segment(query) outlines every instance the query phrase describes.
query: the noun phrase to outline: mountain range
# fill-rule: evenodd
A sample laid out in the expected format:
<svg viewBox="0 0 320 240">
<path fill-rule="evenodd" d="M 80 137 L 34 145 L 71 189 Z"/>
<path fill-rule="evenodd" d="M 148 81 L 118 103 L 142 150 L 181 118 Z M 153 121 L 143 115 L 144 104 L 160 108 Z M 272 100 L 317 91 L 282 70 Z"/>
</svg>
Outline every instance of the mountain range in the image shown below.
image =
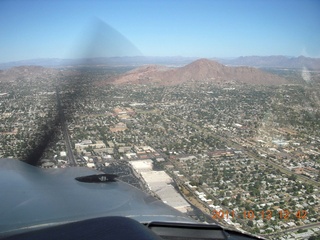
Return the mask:
<svg viewBox="0 0 320 240">
<path fill-rule="evenodd" d="M 262 70 L 250 67 L 231 67 L 223 65 L 215 61 L 204 59 L 199 59 L 185 66 L 181 67 L 172 68 L 154 65 L 148 66 L 143 66 L 120 75 L 113 78 L 112 81 L 115 84 L 148 84 L 153 83 L 163 85 L 175 85 L 183 83 L 197 83 L 201 82 L 220 83 L 240 83 L 260 85 L 275 85 L 286 84 L 287 80 L 279 76 L 262 71 Z"/>
<path fill-rule="evenodd" d="M 183 83 L 196 83 L 200 82 L 221 83 L 238 83 L 262 85 L 276 85 L 289 83 L 283 74 L 278 74 L 278 70 L 272 71 L 268 69 L 295 69 L 294 71 L 301 75 L 309 74 L 314 81 L 318 81 L 319 72 L 315 69 L 319 69 L 319 59 L 313 59 L 304 57 L 290 58 L 282 56 L 256 57 L 242 57 L 235 59 L 215 61 L 208 59 L 197 59 L 178 57 L 171 57 L 167 58 L 163 57 L 141 57 L 99 58 L 78 60 L 79 65 L 75 65 L 76 67 L 83 66 L 108 66 L 112 67 L 125 66 L 130 66 L 132 70 L 113 77 L 100 75 L 100 84 L 106 84 L 110 83 L 119 84 L 148 84 L 175 85 Z M 37 79 L 35 77 L 52 76 L 58 73 L 63 75 L 70 74 L 70 71 L 62 71 L 59 69 L 37 66 L 38 61 L 34 60 L 30 62 L 22 62 L 26 64 L 32 63 L 32 66 L 23 66 L 15 67 L 3 70 L 0 70 L 0 81 L 14 81 L 14 79 Z M 160 65 L 150 64 L 151 63 L 159 63 Z M 64 67 L 72 67 L 72 64 Z M 50 60 L 45 60 L 44 62 L 50 62 Z M 277 68 L 273 67 L 277 63 Z M 54 62 L 58 63 L 57 58 Z M 148 63 L 146 66 L 142 63 Z M 253 65 L 256 67 L 249 67 Z"/>
<path fill-rule="evenodd" d="M 312 58 L 301 56 L 297 57 L 275 56 L 244 56 L 246 57 L 241 57 L 233 59 L 218 59 L 219 62 L 227 65 L 238 66 L 249 66 L 261 68 L 278 68 L 297 69 L 301 69 L 305 68 L 309 70 L 320 70 L 320 58 Z"/>
<path fill-rule="evenodd" d="M 69 67 L 88 66 L 92 66 L 101 65 L 114 67 L 117 66 L 139 66 L 147 64 L 156 64 L 174 66 L 181 66 L 189 63 L 197 59 L 193 57 L 181 57 L 177 56 L 169 57 L 135 56 L 137 57 L 106 57 L 94 58 L 72 59 L 63 59 L 55 58 L 37 59 L 25 60 L 9 62 L 4 63 L 0 63 L 0 69 L 7 69 L 12 67 L 33 65 L 34 66 L 40 66 L 54 68 Z"/>
<path fill-rule="evenodd" d="M 60 59 L 56 58 L 40 59 L 36 59 L 2 63 L 0 63 L 0 69 L 5 69 L 17 66 L 28 65 L 32 65 L 55 68 L 58 67 L 74 66 L 87 65 L 97 65 L 120 66 L 139 66 L 147 64 L 158 64 L 170 66 L 184 66 L 200 58 L 193 57 L 182 57 L 178 56 L 170 57 L 135 56 L 137 57 L 120 57 L 98 58 L 76 59 Z M 306 68 L 309 70 L 320 70 L 320 58 L 310 58 L 302 56 L 296 57 L 289 57 L 279 55 L 281 56 L 249 56 L 225 59 L 221 58 L 212 58 L 210 59 L 225 65 L 234 66 L 248 66 L 262 68 L 280 68 L 301 69 Z"/>
</svg>

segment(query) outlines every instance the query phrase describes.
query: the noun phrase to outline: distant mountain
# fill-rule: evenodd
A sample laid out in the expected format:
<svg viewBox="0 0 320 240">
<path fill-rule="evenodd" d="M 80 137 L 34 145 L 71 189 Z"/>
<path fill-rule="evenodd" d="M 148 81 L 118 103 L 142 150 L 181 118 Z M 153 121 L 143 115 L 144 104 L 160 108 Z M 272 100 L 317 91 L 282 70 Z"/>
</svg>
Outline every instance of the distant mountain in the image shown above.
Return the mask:
<svg viewBox="0 0 320 240">
<path fill-rule="evenodd" d="M 179 56 L 167 57 L 137 56 L 135 57 L 119 57 L 97 58 L 71 59 L 60 59 L 56 58 L 40 59 L 36 59 L 2 63 L 0 63 L 0 69 L 7 69 L 12 67 L 32 65 L 54 68 L 82 66 L 84 65 L 89 66 L 97 65 L 114 66 L 131 66 L 135 67 L 148 64 L 156 64 L 170 66 L 184 66 L 200 58 L 193 57 L 183 57 Z M 260 68 L 282 68 L 301 69 L 306 68 L 310 70 L 320 70 L 320 58 L 308 58 L 303 56 L 297 57 L 275 56 L 246 56 L 232 59 L 213 58 L 213 60 L 225 65 L 234 66 L 248 66 Z"/>
<path fill-rule="evenodd" d="M 297 57 L 275 56 L 244 56 L 246 57 L 241 57 L 233 59 L 225 60 L 227 59 L 221 59 L 218 61 L 226 65 L 239 66 L 249 66 L 261 68 L 284 68 L 297 69 L 301 69 L 305 68 L 309 70 L 320 70 L 320 58 L 310 58 L 302 56 Z"/>
<path fill-rule="evenodd" d="M 41 59 L 36 59 L 17 61 L 4 63 L 0 63 L 0 69 L 7 69 L 12 67 L 32 65 L 36 66 L 51 67 L 51 68 L 83 66 L 83 65 L 88 66 L 102 65 L 111 66 L 139 66 L 147 64 L 156 64 L 176 66 L 182 66 L 189 63 L 193 61 L 198 58 L 181 57 L 179 56 L 167 57 L 137 56 L 135 57 L 121 57 L 95 58 L 73 59 L 59 59 L 55 58 Z"/>
<path fill-rule="evenodd" d="M 199 59 L 183 67 L 173 68 L 166 68 L 158 66 L 145 66 L 138 68 L 116 77 L 113 79 L 113 83 L 118 84 L 139 84 L 156 83 L 162 85 L 175 85 L 190 82 L 201 82 L 224 83 L 228 82 L 264 85 L 278 85 L 288 83 L 285 79 L 273 74 L 267 73 L 258 69 L 250 67 L 229 67 L 208 59 Z"/>
<path fill-rule="evenodd" d="M 68 65 L 68 63 L 72 63 L 76 60 L 60 59 L 55 58 L 52 58 L 48 59 L 37 59 L 25 60 L 9 62 L 4 63 L 0 63 L 0 69 L 6 69 L 14 67 L 25 66 L 32 66 L 51 67 L 58 67 L 66 65 Z"/>
</svg>

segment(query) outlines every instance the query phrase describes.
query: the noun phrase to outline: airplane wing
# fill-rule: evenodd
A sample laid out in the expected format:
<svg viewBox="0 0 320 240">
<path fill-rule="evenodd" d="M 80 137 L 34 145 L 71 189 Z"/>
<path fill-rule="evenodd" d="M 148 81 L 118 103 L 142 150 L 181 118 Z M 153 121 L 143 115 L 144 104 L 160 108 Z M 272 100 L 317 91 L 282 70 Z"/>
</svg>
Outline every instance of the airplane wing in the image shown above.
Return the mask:
<svg viewBox="0 0 320 240">
<path fill-rule="evenodd" d="M 227 231 L 218 225 L 201 224 L 155 198 L 150 196 L 130 185 L 123 182 L 114 180 L 114 175 L 96 175 L 101 173 L 92 169 L 81 167 L 72 167 L 61 169 L 44 169 L 35 167 L 18 160 L 8 159 L 0 159 L 0 238 L 9 239 L 132 239 L 163 239 L 158 236 L 168 239 L 256 239 L 258 238 L 237 232 Z"/>
<path fill-rule="evenodd" d="M 0 207 L 0 233 L 4 233 L 43 226 L 52 226 L 60 224 L 94 218 L 110 216 L 123 216 L 132 218 L 140 222 L 163 221 L 195 222 L 186 216 L 153 197 L 146 194 L 130 185 L 120 181 L 102 182 L 98 183 L 94 182 L 80 182 L 74 178 L 100 173 L 92 169 L 81 167 L 72 167 L 61 169 L 43 169 L 32 166 L 18 160 L 6 159 L 0 159 L 0 190 L 1 194 Z"/>
</svg>

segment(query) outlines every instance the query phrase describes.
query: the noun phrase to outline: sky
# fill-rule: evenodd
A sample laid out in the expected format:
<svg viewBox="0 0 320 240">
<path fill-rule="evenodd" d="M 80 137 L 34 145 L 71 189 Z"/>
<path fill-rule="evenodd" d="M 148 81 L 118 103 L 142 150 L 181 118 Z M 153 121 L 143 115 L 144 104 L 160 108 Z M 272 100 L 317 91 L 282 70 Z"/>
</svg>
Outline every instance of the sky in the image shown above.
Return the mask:
<svg viewBox="0 0 320 240">
<path fill-rule="evenodd" d="M 85 56 L 98 57 L 133 55 L 156 56 L 211 57 L 225 58 L 256 55 L 263 56 L 277 55 L 294 56 L 320 57 L 320 0 L 166 0 L 71 0 L 67 1 L 59 0 L 0 0 L 0 63 L 23 60 L 43 58 L 76 58 Z M 103 42 L 106 38 L 108 47 Z M 103 52 L 102 47 L 108 50 Z M 121 52 L 117 49 L 122 47 Z"/>
</svg>

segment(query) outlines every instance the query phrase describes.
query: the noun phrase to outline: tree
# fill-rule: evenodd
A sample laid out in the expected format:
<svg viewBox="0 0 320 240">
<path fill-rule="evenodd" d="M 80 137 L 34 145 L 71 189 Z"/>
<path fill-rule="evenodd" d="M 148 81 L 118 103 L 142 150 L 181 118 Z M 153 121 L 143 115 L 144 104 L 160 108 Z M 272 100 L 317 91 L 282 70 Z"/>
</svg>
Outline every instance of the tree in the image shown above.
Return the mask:
<svg viewBox="0 0 320 240">
<path fill-rule="evenodd" d="M 222 201 L 222 205 L 227 206 L 228 205 L 228 201 L 229 200 L 225 199 Z"/>
<path fill-rule="evenodd" d="M 306 193 L 310 194 L 313 193 L 314 190 L 312 185 L 308 185 L 310 186 L 307 186 Z"/>
<path fill-rule="evenodd" d="M 254 225 L 252 220 L 249 220 L 247 224 L 249 227 L 253 227 L 253 225 Z"/>
<path fill-rule="evenodd" d="M 239 204 L 241 201 L 241 195 L 242 194 L 238 193 L 236 199 L 237 204 Z"/>
<path fill-rule="evenodd" d="M 296 181 L 297 180 L 297 176 L 293 174 L 289 177 L 289 180 Z"/>
<path fill-rule="evenodd" d="M 312 236 L 308 239 L 311 240 L 320 240 L 320 235 L 315 235 L 317 236 Z"/>
</svg>

